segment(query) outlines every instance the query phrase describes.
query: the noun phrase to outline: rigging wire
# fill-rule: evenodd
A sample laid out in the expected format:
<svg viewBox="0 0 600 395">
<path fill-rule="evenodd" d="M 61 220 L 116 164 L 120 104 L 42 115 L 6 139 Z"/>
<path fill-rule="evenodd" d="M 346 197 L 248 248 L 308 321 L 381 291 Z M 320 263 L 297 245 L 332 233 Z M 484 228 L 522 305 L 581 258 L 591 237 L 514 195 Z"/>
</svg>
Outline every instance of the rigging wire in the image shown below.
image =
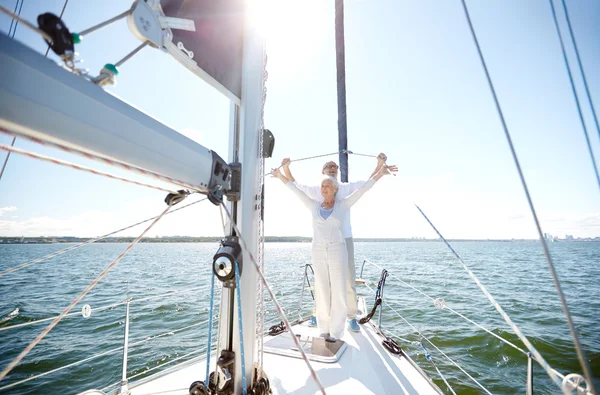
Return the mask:
<svg viewBox="0 0 600 395">
<path fill-rule="evenodd" d="M 9 29 L 8 36 L 13 39 L 16 33 L 16 29 L 18 24 L 18 20 L 13 17 L 11 20 L 11 24 Z M 1 180 L 7 165 L 9 159 L 12 152 L 8 151 L 0 171 L 0 180 Z M 19 0 L 17 0 L 15 6 L 14 12 L 17 16 L 21 16 L 20 15 L 24 0 L 21 0 L 21 5 L 17 13 L 17 8 L 19 5 Z M 16 136 L 14 136 L 11 142 L 10 147 L 14 146 L 16 140 Z M 14 26 L 14 32 L 13 29 L 13 23 L 17 22 Z"/>
<path fill-rule="evenodd" d="M 65 0 L 65 1 L 59 16 L 59 19 L 62 19 L 63 16 L 69 0 Z M 50 49 L 51 47 L 52 46 L 48 45 L 44 56 L 47 57 Z"/>
<path fill-rule="evenodd" d="M 560 44 L 563 58 L 569 79 L 570 84 L 577 109 L 579 118 L 584 134 L 589 153 L 592 162 L 599 189 L 600 187 L 600 176 L 591 144 L 585 121 L 583 115 L 579 99 L 573 78 L 571 68 L 569 64 L 565 47 L 560 27 L 558 22 L 555 8 L 552 0 L 549 0 L 553 18 Z M 598 124 L 587 85 L 586 79 L 584 74 L 579 55 L 571 27 L 570 22 L 568 22 L 569 28 L 577 57 L 584 84 L 588 97 L 598 132 L 600 138 L 600 128 L 598 128 Z M 567 12 L 563 0 L 563 5 L 565 8 L 565 13 Z M 588 380 L 590 379 L 586 376 Z"/>
<path fill-rule="evenodd" d="M 91 282 L 81 293 L 78 297 L 73 300 L 69 306 L 56 318 L 7 366 L 0 374 L 0 382 L 4 379 L 11 370 L 37 345 L 60 321 L 65 316 L 69 313 L 72 308 L 84 298 L 87 293 L 93 289 L 106 274 L 119 263 L 122 258 L 132 249 L 153 226 L 169 211 L 172 206 L 170 205 L 123 251 L 110 265 L 109 265 L 98 275 L 96 279 Z"/>
<path fill-rule="evenodd" d="M 475 32 L 465 0 L 461 0 L 462 5 L 472 38 L 476 47 L 479 58 L 486 77 L 489 88 L 508 143 L 532 214 L 550 271 L 561 302 L 562 308 L 568 323 L 569 329 L 571 333 L 579 361 L 582 367 L 589 388 L 595 393 L 587 360 L 584 352 L 580 344 L 568 307 L 565 296 L 562 290 L 559 279 L 540 225 L 534 205 L 517 156 L 501 107 L 476 34 Z M 549 370 L 549 366 L 542 365 L 547 371 L 556 383 L 560 386 L 560 382 L 554 373 Z"/>
<path fill-rule="evenodd" d="M 8 35 L 10 38 L 14 38 L 16 33 L 17 25 L 18 27 L 19 20 L 17 19 L 13 16 L 11 20 L 11 23 L 9 28 Z M 22 9 L 24 1 L 25 0 L 17 0 L 15 4 L 14 14 L 18 17 L 20 16 Z"/>
<path fill-rule="evenodd" d="M 567 24 L 570 34 L 579 68 L 582 78 L 587 97 L 598 134 L 600 138 L 600 127 L 599 123 L 590 91 L 587 82 L 586 74 L 585 74 L 574 33 L 573 34 L 572 26 L 570 20 L 568 9 L 564 0 L 561 0 Z"/>
</svg>

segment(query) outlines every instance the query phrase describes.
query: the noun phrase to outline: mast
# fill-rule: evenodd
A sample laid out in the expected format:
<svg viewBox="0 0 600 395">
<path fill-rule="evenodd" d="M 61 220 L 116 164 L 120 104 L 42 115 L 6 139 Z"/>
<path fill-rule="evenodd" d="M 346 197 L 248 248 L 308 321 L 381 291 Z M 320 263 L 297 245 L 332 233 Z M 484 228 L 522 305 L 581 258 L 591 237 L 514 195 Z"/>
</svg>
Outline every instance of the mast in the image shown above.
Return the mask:
<svg viewBox="0 0 600 395">
<path fill-rule="evenodd" d="M 347 147 L 347 127 L 346 104 L 345 62 L 344 23 L 344 0 L 335 0 L 335 25 L 336 57 L 337 91 L 338 123 L 338 132 L 339 160 L 341 179 L 342 182 L 348 182 L 348 154 L 346 153 Z"/>
</svg>

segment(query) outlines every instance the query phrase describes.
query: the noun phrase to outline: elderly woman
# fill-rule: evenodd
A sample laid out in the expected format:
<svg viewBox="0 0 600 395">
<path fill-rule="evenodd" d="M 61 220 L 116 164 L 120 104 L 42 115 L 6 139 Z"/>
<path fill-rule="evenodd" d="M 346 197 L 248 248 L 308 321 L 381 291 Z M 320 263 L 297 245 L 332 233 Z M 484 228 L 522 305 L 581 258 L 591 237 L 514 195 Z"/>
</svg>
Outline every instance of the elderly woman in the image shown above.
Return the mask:
<svg viewBox="0 0 600 395">
<path fill-rule="evenodd" d="M 347 308 L 346 287 L 347 265 L 347 252 L 344 238 L 341 231 L 346 217 L 346 213 L 360 198 L 367 191 L 383 176 L 389 174 L 388 166 L 384 165 L 363 186 L 347 197 L 336 201 L 336 193 L 339 187 L 337 179 L 327 175 L 321 182 L 322 203 L 312 199 L 290 181 L 277 169 L 272 169 L 272 175 L 286 184 L 300 199 L 312 214 L 313 230 L 312 261 L 315 274 L 315 296 L 317 324 L 321 334 L 327 341 L 334 342 L 343 336 L 345 325 Z"/>
</svg>

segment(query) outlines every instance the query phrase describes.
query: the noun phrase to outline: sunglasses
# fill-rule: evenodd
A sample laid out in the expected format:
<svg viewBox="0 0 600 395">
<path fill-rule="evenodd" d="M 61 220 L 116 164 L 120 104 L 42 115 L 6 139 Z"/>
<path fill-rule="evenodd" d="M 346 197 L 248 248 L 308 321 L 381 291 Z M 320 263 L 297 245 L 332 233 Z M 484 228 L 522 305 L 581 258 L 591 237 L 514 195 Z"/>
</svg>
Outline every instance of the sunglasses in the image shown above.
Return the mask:
<svg viewBox="0 0 600 395">
<path fill-rule="evenodd" d="M 330 168 L 333 169 L 337 169 L 339 168 L 337 164 L 326 164 L 323 168 L 323 170 Z"/>
</svg>

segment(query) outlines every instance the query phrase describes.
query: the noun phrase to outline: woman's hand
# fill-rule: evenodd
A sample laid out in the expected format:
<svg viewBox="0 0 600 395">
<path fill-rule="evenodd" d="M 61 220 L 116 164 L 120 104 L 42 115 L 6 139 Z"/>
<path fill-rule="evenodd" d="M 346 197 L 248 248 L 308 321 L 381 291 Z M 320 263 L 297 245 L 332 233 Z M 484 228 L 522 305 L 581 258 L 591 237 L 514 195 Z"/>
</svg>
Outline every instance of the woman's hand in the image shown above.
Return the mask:
<svg viewBox="0 0 600 395">
<path fill-rule="evenodd" d="M 285 177 L 278 168 L 274 168 L 271 172 L 272 177 L 274 177 L 280 179 L 283 183 L 287 183 L 289 181 L 288 178 Z"/>
<path fill-rule="evenodd" d="M 383 176 L 392 174 L 395 175 L 395 174 L 398 170 L 396 165 L 383 165 L 374 177 L 375 180 L 379 180 Z"/>
</svg>

